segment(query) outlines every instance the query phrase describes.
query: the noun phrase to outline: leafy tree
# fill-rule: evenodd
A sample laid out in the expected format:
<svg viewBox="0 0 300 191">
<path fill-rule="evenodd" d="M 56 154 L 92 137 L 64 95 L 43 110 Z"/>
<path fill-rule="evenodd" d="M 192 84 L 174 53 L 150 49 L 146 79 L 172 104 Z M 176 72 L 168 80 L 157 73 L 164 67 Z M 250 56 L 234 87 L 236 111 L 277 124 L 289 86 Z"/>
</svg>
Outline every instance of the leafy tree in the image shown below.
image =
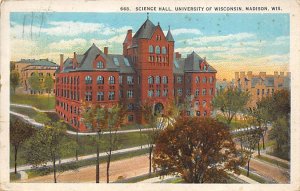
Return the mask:
<svg viewBox="0 0 300 191">
<path fill-rule="evenodd" d="M 20 75 L 18 71 L 14 70 L 12 70 L 10 74 L 10 84 L 13 90 L 14 95 L 15 94 L 15 90 L 18 85 L 19 87 L 20 81 Z"/>
<path fill-rule="evenodd" d="M 232 171 L 239 174 L 239 167 L 243 162 L 243 161 L 236 149 L 229 130 L 228 126 L 211 118 L 191 117 L 178 118 L 174 126 L 168 127 L 161 132 L 157 139 L 153 157 L 155 167 L 163 169 L 165 174 L 180 174 L 185 181 L 189 183 L 199 183 L 222 182 L 226 182 L 227 175 L 227 171 Z"/>
<path fill-rule="evenodd" d="M 232 120 L 240 111 L 241 113 L 245 112 L 245 109 L 247 104 L 250 99 L 250 95 L 249 92 L 245 92 L 237 88 L 229 87 L 228 89 L 220 91 L 218 93 L 214 98 L 212 102 L 214 109 L 219 109 L 225 118 L 227 124 L 230 125 Z"/>
<path fill-rule="evenodd" d="M 45 89 L 48 94 L 48 105 L 49 103 L 49 97 L 50 93 L 53 88 L 54 84 L 52 77 L 50 75 L 46 75 L 44 82 L 44 87 Z"/>
<path fill-rule="evenodd" d="M 57 170 L 56 161 L 60 158 L 63 153 L 68 153 L 72 147 L 73 142 L 68 142 L 68 144 L 63 144 L 63 138 L 66 130 L 66 126 L 61 122 L 56 122 L 52 123 L 48 123 L 44 128 L 40 128 L 36 133 L 29 141 L 29 142 L 26 154 L 26 159 L 28 163 L 34 165 L 32 166 L 37 166 L 45 164 L 49 161 L 51 161 L 53 170 L 54 182 L 55 184 L 57 181 Z"/>
<path fill-rule="evenodd" d="M 15 171 L 15 175 L 17 172 L 17 161 L 18 151 L 19 147 L 35 133 L 35 129 L 30 125 L 24 122 L 16 117 L 10 116 L 10 143 L 13 145 L 14 149 L 14 161 L 15 167 L 14 165 Z"/>
<path fill-rule="evenodd" d="M 42 89 L 42 84 L 41 84 L 39 76 L 37 72 L 35 72 L 29 77 L 28 81 L 30 86 L 34 93 L 36 93 L 36 91 L 41 91 Z"/>
</svg>

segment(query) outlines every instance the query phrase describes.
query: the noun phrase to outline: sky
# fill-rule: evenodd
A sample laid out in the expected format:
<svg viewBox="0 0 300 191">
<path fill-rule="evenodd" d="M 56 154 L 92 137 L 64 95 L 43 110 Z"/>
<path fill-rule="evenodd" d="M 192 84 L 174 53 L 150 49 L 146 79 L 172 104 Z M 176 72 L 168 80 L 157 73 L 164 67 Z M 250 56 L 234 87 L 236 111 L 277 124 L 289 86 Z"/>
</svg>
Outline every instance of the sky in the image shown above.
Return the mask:
<svg viewBox="0 0 300 191">
<path fill-rule="evenodd" d="M 166 35 L 169 25 L 175 41 L 175 51 L 181 52 L 184 57 L 194 51 L 204 58 L 218 71 L 217 78 L 231 80 L 234 76 L 234 72 L 239 71 L 252 71 L 256 73 L 263 71 L 271 74 L 275 71 L 288 72 L 290 46 L 289 42 L 290 26 L 289 14 L 196 14 L 150 13 L 149 18 L 155 25 L 159 22 Z M 83 54 L 94 42 L 102 51 L 105 46 L 109 46 L 109 53 L 122 53 L 122 46 L 127 30 L 132 29 L 134 34 L 147 18 L 147 13 L 91 13 L 75 12 L 71 13 L 51 12 L 37 12 L 29 13 L 15 12 L 10 15 L 11 60 L 16 61 L 22 58 L 47 58 L 59 64 L 59 54 L 63 53 L 66 58 L 72 56 L 73 52 Z"/>
</svg>

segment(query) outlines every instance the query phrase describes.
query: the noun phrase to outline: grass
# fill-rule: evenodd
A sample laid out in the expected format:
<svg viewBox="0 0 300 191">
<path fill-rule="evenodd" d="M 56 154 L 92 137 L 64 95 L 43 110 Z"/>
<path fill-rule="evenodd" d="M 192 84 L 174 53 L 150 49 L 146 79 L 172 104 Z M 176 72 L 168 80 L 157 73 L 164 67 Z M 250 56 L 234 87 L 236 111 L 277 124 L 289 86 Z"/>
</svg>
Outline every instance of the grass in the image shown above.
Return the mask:
<svg viewBox="0 0 300 191">
<path fill-rule="evenodd" d="M 75 162 L 64 164 L 58 165 L 58 171 L 62 172 L 64 171 L 75 170 L 82 167 L 88 167 L 86 166 L 96 165 L 96 158 L 92 158 L 92 159 L 83 160 Z M 133 157 L 142 155 L 148 152 L 148 150 L 146 149 L 142 149 L 137 151 L 127 153 L 117 154 L 112 156 L 111 161 L 115 161 L 119 160 Z M 49 167 L 44 167 L 46 168 L 33 169 L 27 170 L 28 178 L 31 178 L 39 176 L 43 176 L 49 174 L 53 172 L 53 169 Z M 100 157 L 100 163 L 106 163 L 106 157 Z"/>
<path fill-rule="evenodd" d="M 18 94 L 11 94 L 11 103 L 19 104 L 23 104 L 30 105 L 42 110 L 47 110 L 54 109 L 55 107 L 55 97 L 50 95 L 48 101 L 48 95 L 36 95 Z"/>
<path fill-rule="evenodd" d="M 14 112 L 22 114 L 27 116 L 31 118 L 34 118 L 38 113 L 36 110 L 29 108 L 18 107 L 14 106 L 10 106 L 10 110 Z"/>
<path fill-rule="evenodd" d="M 247 121 L 235 119 L 235 118 L 231 121 L 230 126 L 230 130 L 240 129 L 241 128 L 245 128 L 249 126 L 249 123 L 248 125 Z M 224 116 L 219 114 L 216 117 L 217 120 L 226 124 L 227 124 L 227 122 Z"/>
<path fill-rule="evenodd" d="M 147 179 L 153 178 L 159 176 L 159 173 L 157 172 L 153 173 L 152 172 L 149 176 L 149 173 L 134 177 L 126 179 L 122 179 L 122 177 L 119 177 L 121 178 L 114 183 L 135 183 L 140 182 Z"/>
<path fill-rule="evenodd" d="M 147 144 L 147 141 L 146 136 L 147 132 L 142 132 L 140 135 L 140 132 L 134 132 L 130 133 L 118 134 L 118 138 L 119 142 L 118 147 L 117 149 L 121 149 L 133 147 Z M 79 136 L 79 156 L 82 156 L 96 153 L 96 140 L 97 136 Z M 20 146 L 18 153 L 18 160 L 17 162 L 18 166 L 26 164 L 26 141 L 24 144 Z M 108 145 L 108 140 L 109 136 L 108 134 L 106 135 L 102 135 L 101 138 L 100 152 L 105 152 L 106 149 Z M 62 146 L 67 145 L 71 142 L 76 142 L 76 135 L 70 135 L 66 134 L 63 138 L 62 143 L 63 141 Z M 10 148 L 10 167 L 14 167 L 14 151 L 12 145 Z M 67 152 L 63 153 L 62 158 L 66 158 L 75 157 L 75 150 L 74 148 L 74 152 Z"/>
<path fill-rule="evenodd" d="M 261 177 L 254 174 L 250 172 L 249 173 L 249 178 L 250 178 L 260 183 L 267 183 L 265 179 L 261 178 Z M 239 169 L 241 170 L 241 174 L 245 176 L 247 176 L 247 170 L 243 169 Z"/>
<path fill-rule="evenodd" d="M 11 174 L 10 172 L 10 179 L 11 183 L 13 181 L 19 180 L 21 177 L 21 176 L 18 172 L 16 175 L 13 171 Z"/>
<path fill-rule="evenodd" d="M 283 162 L 272 159 L 268 157 L 264 156 L 260 155 L 262 156 L 257 156 L 256 158 L 263 161 L 279 166 L 283 168 L 289 169 L 290 167 L 290 165 Z"/>
</svg>

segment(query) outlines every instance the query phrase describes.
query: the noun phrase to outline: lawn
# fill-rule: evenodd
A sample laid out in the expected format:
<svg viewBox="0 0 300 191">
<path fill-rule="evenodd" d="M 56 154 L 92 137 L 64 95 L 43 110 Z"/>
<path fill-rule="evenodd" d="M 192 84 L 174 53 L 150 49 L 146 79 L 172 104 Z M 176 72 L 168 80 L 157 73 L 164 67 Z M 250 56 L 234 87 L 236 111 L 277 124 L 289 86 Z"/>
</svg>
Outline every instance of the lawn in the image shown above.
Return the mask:
<svg viewBox="0 0 300 191">
<path fill-rule="evenodd" d="M 261 177 L 254 174 L 250 172 L 249 173 L 249 178 L 250 178 L 260 183 L 267 183 L 265 179 L 261 178 Z M 245 176 L 247 176 L 247 171 L 244 169 L 239 169 L 241 170 L 241 174 Z"/>
<path fill-rule="evenodd" d="M 25 115 L 31 118 L 35 118 L 35 116 L 39 113 L 35 110 L 30 108 L 25 108 L 13 106 L 11 104 L 10 109 L 11 111 Z"/>
<path fill-rule="evenodd" d="M 146 136 L 147 132 L 131 132 L 133 133 L 119 134 L 118 135 L 118 140 L 119 140 L 117 149 L 122 149 L 127 148 L 134 147 L 147 144 L 147 140 Z M 95 138 L 97 138 L 97 136 L 79 136 L 79 156 L 80 156 L 97 153 L 96 152 Z M 18 166 L 26 164 L 26 159 L 25 161 L 26 153 L 26 141 L 24 144 L 20 146 L 18 153 Z M 101 135 L 101 139 L 100 152 L 105 152 L 106 149 L 108 145 L 108 140 L 109 136 L 108 134 L 106 135 Z M 71 142 L 75 143 L 76 141 L 76 135 L 65 135 L 63 138 L 63 145 L 67 145 Z M 10 148 L 10 167 L 14 167 L 14 153 L 12 145 Z M 63 158 L 75 157 L 75 150 L 74 148 L 74 152 L 67 152 L 62 155 L 62 159 Z"/>
<path fill-rule="evenodd" d="M 18 94 L 12 94 L 10 98 L 11 98 L 11 103 L 22 104 L 30 105 L 42 110 L 50 110 L 55 108 L 55 97 L 50 95 L 48 100 L 48 95 L 36 95 Z"/>
<path fill-rule="evenodd" d="M 273 164 L 277 166 L 279 166 L 283 168 L 289 169 L 290 167 L 290 165 L 283 162 L 272 159 L 268 157 L 264 156 L 260 155 L 262 156 L 257 156 L 256 158 L 263 161 Z"/>
<path fill-rule="evenodd" d="M 246 122 L 248 121 L 240 120 L 234 118 L 231 122 L 230 126 L 230 130 L 240 129 L 241 128 L 245 128 L 249 126 L 250 125 Z M 216 117 L 217 120 L 224 123 L 227 123 L 225 117 L 223 115 L 219 114 Z"/>
</svg>

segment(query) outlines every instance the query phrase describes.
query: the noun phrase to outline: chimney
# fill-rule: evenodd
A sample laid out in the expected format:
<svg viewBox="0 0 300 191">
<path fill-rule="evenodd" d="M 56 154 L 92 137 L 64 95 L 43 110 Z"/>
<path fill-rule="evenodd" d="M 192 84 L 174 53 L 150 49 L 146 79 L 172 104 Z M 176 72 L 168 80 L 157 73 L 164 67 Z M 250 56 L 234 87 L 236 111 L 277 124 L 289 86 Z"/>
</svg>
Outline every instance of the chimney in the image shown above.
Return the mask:
<svg viewBox="0 0 300 191">
<path fill-rule="evenodd" d="M 60 54 L 60 71 L 64 70 L 63 69 L 64 55 L 65 54 Z"/>
<path fill-rule="evenodd" d="M 278 72 L 276 70 L 274 73 L 274 77 L 278 78 L 276 77 L 278 77 Z"/>
<path fill-rule="evenodd" d="M 77 59 L 77 55 L 75 51 L 73 54 L 72 68 L 75 69 L 76 67 Z"/>
<path fill-rule="evenodd" d="M 240 73 L 240 78 L 244 78 L 245 76 L 245 72 L 243 71 L 241 72 Z"/>
<path fill-rule="evenodd" d="M 181 54 L 179 52 L 175 52 L 175 58 L 177 59 L 181 58 Z"/>
<path fill-rule="evenodd" d="M 107 55 L 108 53 L 108 47 L 104 47 L 104 54 Z"/>
</svg>

